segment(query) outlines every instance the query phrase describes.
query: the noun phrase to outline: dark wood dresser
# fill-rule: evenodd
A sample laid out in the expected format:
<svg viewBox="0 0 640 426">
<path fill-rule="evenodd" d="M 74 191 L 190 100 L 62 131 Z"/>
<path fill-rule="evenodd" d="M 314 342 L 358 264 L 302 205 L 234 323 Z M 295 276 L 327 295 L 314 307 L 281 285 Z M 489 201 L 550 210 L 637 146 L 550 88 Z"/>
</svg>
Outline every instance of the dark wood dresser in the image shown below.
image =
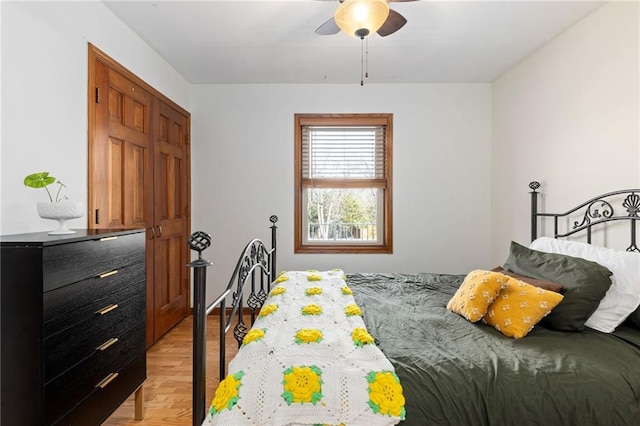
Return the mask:
<svg viewBox="0 0 640 426">
<path fill-rule="evenodd" d="M 145 314 L 146 306 L 145 267 L 145 230 L 79 230 L 74 234 L 50 237 L 46 232 L 0 236 L 0 272 L 1 406 L 0 423 L 4 425 L 100 425 L 131 393 L 136 392 L 136 417 L 142 417 L 142 384 L 146 377 Z"/>
</svg>

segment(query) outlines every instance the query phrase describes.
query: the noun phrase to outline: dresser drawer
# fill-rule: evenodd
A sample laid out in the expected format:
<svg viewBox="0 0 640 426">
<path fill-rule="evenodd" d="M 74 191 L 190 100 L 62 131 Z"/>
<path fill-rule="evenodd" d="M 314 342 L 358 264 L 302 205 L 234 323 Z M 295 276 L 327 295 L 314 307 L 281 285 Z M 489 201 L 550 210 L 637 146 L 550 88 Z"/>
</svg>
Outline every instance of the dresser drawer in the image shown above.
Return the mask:
<svg viewBox="0 0 640 426">
<path fill-rule="evenodd" d="M 145 292 L 145 263 L 137 263 L 107 272 L 104 277 L 97 276 L 69 285 L 62 287 L 44 294 L 44 336 L 49 337 L 74 325 L 79 322 L 84 321 L 94 316 L 95 312 L 109 305 L 130 297 L 136 294 Z"/>
<path fill-rule="evenodd" d="M 97 389 L 85 399 L 63 418 L 53 424 L 57 426 L 78 426 L 95 425 L 100 424 L 106 420 L 111 413 L 121 404 L 143 383 L 146 378 L 146 357 L 144 353 L 138 356 L 130 363 L 120 371 L 118 377 L 111 382 L 108 386 L 102 389 Z"/>
<path fill-rule="evenodd" d="M 141 326 L 144 330 L 145 318 L 145 296 L 140 292 L 134 296 L 120 301 L 116 304 L 106 305 L 103 314 L 97 313 L 87 320 L 45 339 L 45 384 L 49 382 L 79 362 L 95 353 L 100 352 L 99 347 L 114 338 L 119 338 L 131 328 Z"/>
<path fill-rule="evenodd" d="M 144 262 L 145 258 L 145 233 L 135 233 L 134 234 L 122 235 L 53 246 L 43 247 L 43 263 L 44 267 L 43 288 L 45 292 L 117 269 L 130 264 Z"/>
<path fill-rule="evenodd" d="M 54 380 L 45 386 L 45 414 L 47 424 L 52 423 L 69 412 L 76 405 L 98 390 L 107 391 L 109 387 L 115 385 L 123 369 L 141 355 L 146 357 L 145 348 L 145 327 L 137 327 L 126 334 L 116 343 L 104 351 L 99 351 Z"/>
</svg>

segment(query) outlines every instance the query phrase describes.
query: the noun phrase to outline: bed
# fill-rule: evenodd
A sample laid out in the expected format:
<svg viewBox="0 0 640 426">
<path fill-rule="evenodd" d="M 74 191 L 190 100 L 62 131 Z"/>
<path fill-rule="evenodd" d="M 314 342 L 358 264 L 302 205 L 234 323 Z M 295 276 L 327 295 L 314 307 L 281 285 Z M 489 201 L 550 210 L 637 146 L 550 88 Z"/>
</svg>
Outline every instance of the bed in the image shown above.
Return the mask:
<svg viewBox="0 0 640 426">
<path fill-rule="evenodd" d="M 640 425 L 640 261 L 636 231 L 640 210 L 640 189 L 616 191 L 597 196 L 561 214 L 538 211 L 538 182 L 531 182 L 531 246 L 512 242 L 508 259 L 500 267 L 474 271 L 463 275 L 383 273 L 356 273 L 337 271 L 289 271 L 278 277 L 276 270 L 276 217 L 272 217 L 272 248 L 255 239 L 247 245 L 225 292 L 209 306 L 204 306 L 204 283 L 207 264 L 201 253 L 209 243 L 207 234 L 197 234 L 190 246 L 201 254 L 194 263 L 195 302 L 194 311 L 194 424 L 341 424 L 474 425 Z M 333 322 L 341 323 L 346 306 L 353 304 L 362 312 L 349 318 L 349 329 L 362 328 L 366 334 L 359 347 L 349 351 L 361 354 L 362 342 L 370 352 L 365 358 L 381 362 L 373 367 L 358 367 L 360 376 L 369 371 L 387 371 L 393 401 L 403 406 L 388 408 L 373 397 L 367 383 L 356 385 L 347 403 L 372 416 L 378 423 L 364 417 L 339 417 L 340 407 L 329 406 L 330 416 L 318 407 L 335 403 L 329 396 L 330 375 L 323 375 L 323 399 L 316 395 L 317 404 L 287 403 L 287 375 L 290 365 L 311 366 L 300 353 L 293 354 L 294 363 L 279 362 L 281 370 L 272 378 L 272 367 L 262 371 L 259 360 L 263 358 L 265 366 L 281 352 L 281 346 L 265 346 L 268 351 L 251 354 L 259 346 L 246 343 L 257 336 L 255 330 L 286 330 L 286 323 L 265 323 L 264 312 L 276 303 L 284 319 L 296 316 L 295 297 L 283 302 L 281 291 L 299 292 L 299 301 L 305 306 L 308 288 L 323 289 L 327 298 L 340 304 Z M 226 371 L 222 353 L 220 377 L 234 394 L 221 399 L 217 392 L 211 409 L 204 401 L 204 367 L 203 332 L 205 314 L 220 306 L 221 332 L 231 330 L 242 347 Z M 605 222 L 627 223 L 629 245 L 620 251 L 591 245 L 593 235 Z M 536 308 L 517 322 L 501 315 L 511 297 L 523 297 Z M 318 357 L 319 345 L 304 345 L 277 337 L 296 350 L 309 349 L 308 357 Z M 251 383 L 247 376 L 237 374 L 248 365 L 264 376 Z M 337 358 L 346 359 L 343 370 L 361 365 L 365 360 L 347 358 L 336 348 Z M 548 238 L 539 236 L 539 222 L 550 219 L 553 230 Z M 281 380 L 271 392 L 259 383 L 274 382 L 278 373 Z M 276 405 L 295 414 L 290 418 L 278 417 Z M 240 313 L 249 310 L 252 324 L 245 324 Z M 565 238 L 584 233 L 585 243 Z M 492 284 L 491 295 L 476 282 Z M 261 400 L 260 415 L 256 416 L 254 405 Z M 270 410 L 264 414 L 265 400 Z M 232 307 L 225 308 L 228 297 Z"/>
</svg>

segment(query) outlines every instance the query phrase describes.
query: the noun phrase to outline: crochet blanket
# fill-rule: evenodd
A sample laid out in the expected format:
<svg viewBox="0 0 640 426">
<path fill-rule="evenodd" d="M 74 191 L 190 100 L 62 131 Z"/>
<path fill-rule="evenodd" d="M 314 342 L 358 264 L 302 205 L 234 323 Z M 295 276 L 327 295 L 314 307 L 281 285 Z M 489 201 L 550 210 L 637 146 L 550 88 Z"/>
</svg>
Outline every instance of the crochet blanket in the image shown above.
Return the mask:
<svg viewBox="0 0 640 426">
<path fill-rule="evenodd" d="M 367 331 L 350 289 L 341 270 L 323 272 L 311 271 L 284 272 L 279 275 L 253 326 L 244 338 L 241 348 L 229 365 L 229 374 L 218 386 L 204 425 L 393 425 L 405 418 L 404 399 L 401 385 L 392 365 L 376 345 L 373 338 Z"/>
</svg>

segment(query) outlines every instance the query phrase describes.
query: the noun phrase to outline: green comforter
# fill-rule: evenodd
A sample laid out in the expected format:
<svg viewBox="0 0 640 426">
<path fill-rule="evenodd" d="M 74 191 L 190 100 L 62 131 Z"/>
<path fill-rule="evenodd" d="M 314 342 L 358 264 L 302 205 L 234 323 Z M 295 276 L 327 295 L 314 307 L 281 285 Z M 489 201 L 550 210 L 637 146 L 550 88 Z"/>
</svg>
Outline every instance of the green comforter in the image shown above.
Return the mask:
<svg viewBox="0 0 640 426">
<path fill-rule="evenodd" d="M 348 274 L 348 283 L 363 312 L 366 325 L 380 347 L 395 367 L 406 396 L 406 425 L 543 425 L 548 426 L 571 425 L 640 425 L 640 330 L 624 327 L 611 334 L 588 330 L 578 333 L 552 331 L 538 325 L 523 339 L 508 338 L 486 324 L 473 324 L 444 308 L 465 276 L 426 274 Z"/>
</svg>

